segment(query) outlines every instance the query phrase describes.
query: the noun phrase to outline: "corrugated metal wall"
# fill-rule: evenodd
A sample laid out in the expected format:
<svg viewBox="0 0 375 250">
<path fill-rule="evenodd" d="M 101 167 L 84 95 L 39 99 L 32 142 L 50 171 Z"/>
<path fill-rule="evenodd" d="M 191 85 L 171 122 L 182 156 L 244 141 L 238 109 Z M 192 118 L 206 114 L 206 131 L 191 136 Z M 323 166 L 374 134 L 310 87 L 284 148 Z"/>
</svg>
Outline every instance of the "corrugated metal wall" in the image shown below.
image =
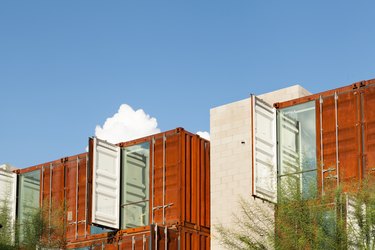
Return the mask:
<svg viewBox="0 0 375 250">
<path fill-rule="evenodd" d="M 65 235 L 69 248 L 87 247 L 112 249 L 153 249 L 164 246 L 163 237 L 166 238 L 160 226 L 158 230 L 159 239 L 151 238 L 156 234 L 152 230 L 154 224 L 169 228 L 167 233 L 168 243 L 168 249 L 196 249 L 197 245 L 207 247 L 201 249 L 209 249 L 210 219 L 210 169 L 209 142 L 180 128 L 129 142 L 119 144 L 120 148 L 148 141 L 151 145 L 150 182 L 150 218 L 151 226 L 90 235 L 90 222 L 92 186 L 92 156 L 91 152 L 68 157 L 20 170 L 19 174 L 41 169 L 41 189 L 40 198 L 43 210 L 52 215 L 54 210 L 63 208 L 64 214 L 61 223 L 65 223 L 66 230 Z M 177 242 L 184 244 L 187 248 L 178 248 Z"/>
<path fill-rule="evenodd" d="M 375 174 L 375 107 L 375 83 L 374 85 L 370 85 L 363 91 L 361 91 L 361 111 L 363 119 L 362 127 L 364 132 L 363 141 L 363 150 L 364 172 L 373 175 Z"/>
<path fill-rule="evenodd" d="M 344 185 L 344 189 L 349 189 L 368 174 L 373 174 L 375 169 L 375 111 L 373 108 L 375 104 L 375 80 L 369 80 L 356 83 L 344 87 L 297 99 L 275 104 L 276 108 L 283 108 L 288 107 L 308 101 L 315 100 L 316 104 L 316 120 L 318 172 L 318 185 L 323 192 L 336 187 L 339 183 Z"/>
<path fill-rule="evenodd" d="M 157 224 L 162 225 L 190 224 L 199 227 L 210 227 L 210 174 L 209 170 L 210 162 L 210 147 L 209 142 L 195 135 L 178 128 L 178 129 L 119 145 L 123 147 L 136 144 L 147 141 L 151 141 L 151 160 L 150 177 L 155 176 L 151 180 L 151 204 L 153 213 L 150 221 Z"/>
<path fill-rule="evenodd" d="M 209 232 L 200 231 L 181 226 L 172 228 L 168 228 L 152 225 L 141 230 L 124 234 L 118 234 L 114 237 L 111 235 L 106 235 L 100 238 L 97 237 L 86 241 L 78 241 L 70 245 L 70 248 L 80 248 L 101 249 L 134 250 L 154 250 L 161 249 L 180 250 L 178 249 L 195 250 L 197 249 L 206 250 L 210 249 L 210 237 Z"/>
<path fill-rule="evenodd" d="M 87 184 L 88 160 L 88 154 L 82 154 L 72 157 L 68 157 L 65 163 L 65 188 L 66 210 L 66 236 L 67 240 L 83 238 L 87 235 L 89 231 L 88 220 L 88 212 L 87 214 L 88 206 L 87 202 L 88 188 Z"/>
<path fill-rule="evenodd" d="M 338 183 L 349 183 L 359 179 L 361 174 L 360 163 L 361 137 L 359 108 L 358 93 L 356 90 L 348 90 L 350 91 L 341 92 L 328 96 L 322 96 L 318 102 L 319 108 L 317 108 L 317 136 L 317 147 L 318 159 L 320 159 L 320 166 L 323 171 L 321 184 L 324 189 L 329 188 L 335 188 Z"/>
</svg>

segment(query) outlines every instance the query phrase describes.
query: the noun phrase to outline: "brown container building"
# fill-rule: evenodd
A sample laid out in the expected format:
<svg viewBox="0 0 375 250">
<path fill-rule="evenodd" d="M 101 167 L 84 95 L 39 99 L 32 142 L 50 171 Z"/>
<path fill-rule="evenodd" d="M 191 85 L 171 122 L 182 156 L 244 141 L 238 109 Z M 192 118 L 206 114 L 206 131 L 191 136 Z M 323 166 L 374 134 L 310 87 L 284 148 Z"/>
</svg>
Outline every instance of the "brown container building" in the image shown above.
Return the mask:
<svg viewBox="0 0 375 250">
<path fill-rule="evenodd" d="M 210 145 L 208 141 L 181 128 L 115 145 L 94 138 L 89 140 L 89 152 L 19 170 L 18 214 L 20 218 L 31 207 L 41 207 L 51 222 L 56 219 L 56 212 L 61 211 L 60 219 L 65 229 L 63 233 L 67 244 L 67 248 L 144 249 L 209 249 L 210 235 Z"/>
<path fill-rule="evenodd" d="M 343 87 L 289 101 L 274 104 L 278 111 L 287 114 L 307 113 L 306 109 L 311 109 L 311 113 L 310 117 L 314 116 L 314 136 L 315 152 L 316 174 L 317 186 L 321 192 L 325 192 L 331 188 L 334 188 L 341 183 L 347 191 L 351 186 L 366 177 L 375 173 L 375 111 L 374 107 L 375 101 L 375 80 L 373 80 L 362 81 Z M 310 122 L 308 116 L 300 115 L 299 123 L 300 127 Z M 295 118 L 299 115 L 289 115 Z M 308 171 L 314 171 L 312 168 Z"/>
</svg>

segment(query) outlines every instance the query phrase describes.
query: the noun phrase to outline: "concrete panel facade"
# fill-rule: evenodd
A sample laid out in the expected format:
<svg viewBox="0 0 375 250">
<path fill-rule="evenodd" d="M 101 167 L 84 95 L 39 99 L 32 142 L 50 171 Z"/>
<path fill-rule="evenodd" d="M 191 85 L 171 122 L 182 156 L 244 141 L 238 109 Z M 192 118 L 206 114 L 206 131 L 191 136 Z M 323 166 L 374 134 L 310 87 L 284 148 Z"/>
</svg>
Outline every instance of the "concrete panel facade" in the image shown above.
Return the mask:
<svg viewBox="0 0 375 250">
<path fill-rule="evenodd" d="M 270 205 L 252 197 L 252 157 L 251 98 L 242 100 L 210 109 L 211 154 L 211 249 L 226 249 L 219 245 L 217 232 L 214 228 L 220 223 L 230 227 L 232 224 L 233 214 L 240 212 L 239 203 L 240 196 L 250 200 L 254 206 L 266 206 Z M 299 85 L 296 85 L 291 87 L 257 96 L 271 105 L 276 102 L 286 101 L 311 94 Z"/>
</svg>

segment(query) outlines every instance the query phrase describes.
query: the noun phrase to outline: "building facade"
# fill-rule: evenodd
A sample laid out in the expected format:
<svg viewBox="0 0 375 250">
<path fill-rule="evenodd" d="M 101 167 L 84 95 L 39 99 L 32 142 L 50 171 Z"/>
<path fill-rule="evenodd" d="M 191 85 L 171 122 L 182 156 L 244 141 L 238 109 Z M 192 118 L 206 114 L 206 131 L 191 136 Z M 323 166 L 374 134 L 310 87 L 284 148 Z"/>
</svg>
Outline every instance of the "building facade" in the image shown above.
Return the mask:
<svg viewBox="0 0 375 250">
<path fill-rule="evenodd" d="M 210 143 L 206 140 L 181 128 L 115 145 L 95 138 L 89 139 L 89 152 L 73 156 L 66 157 L 13 172 L 8 170 L 0 172 L 1 183 L 10 188 L 13 192 L 3 196 L 15 201 L 12 216 L 20 222 L 21 230 L 25 227 L 24 223 L 28 216 L 35 211 L 42 211 L 47 227 L 61 230 L 49 238 L 62 237 L 59 241 L 64 241 L 66 248 L 77 249 L 210 249 Z"/>
<path fill-rule="evenodd" d="M 213 108 L 210 112 L 211 152 L 211 242 L 212 249 L 226 249 L 219 245 L 215 228 L 220 223 L 230 226 L 232 225 L 233 214 L 239 212 L 239 197 L 248 198 L 253 194 L 253 163 L 253 143 L 254 121 L 253 117 L 255 114 L 254 109 L 259 107 L 259 103 L 268 109 L 273 110 L 272 105 L 276 102 L 284 101 L 306 96 L 312 94 L 298 85 L 261 95 L 257 97 L 253 96 L 243 100 Z M 275 120 L 275 113 L 266 113 L 264 117 L 259 116 L 259 133 L 263 132 L 268 137 L 275 138 L 275 134 L 272 131 L 276 132 L 274 125 L 269 123 Z M 261 201 L 267 197 L 262 195 L 260 185 L 258 191 L 258 195 L 259 199 L 251 199 L 252 202 L 259 203 L 255 206 L 268 206 Z M 274 186 L 270 189 L 276 190 L 276 179 L 268 179 L 265 175 L 265 187 L 269 183 Z M 273 162 L 276 158 L 276 144 L 270 147 L 272 155 L 269 157 Z M 272 165 L 270 172 L 277 166 Z M 268 129 L 268 131 L 260 131 L 260 129 Z M 274 193 L 271 199 L 275 199 Z M 264 194 L 268 194 L 265 190 Z"/>
<path fill-rule="evenodd" d="M 375 113 L 371 107 L 375 101 L 375 80 L 368 80 L 316 94 L 311 94 L 297 86 L 257 96 L 211 109 L 210 117 L 211 127 L 211 245 L 213 249 L 221 249 L 215 226 L 221 223 L 230 227 L 233 217 L 239 210 L 238 204 L 240 197 L 250 200 L 251 204 L 269 209 L 269 204 L 277 203 L 278 188 L 285 183 L 293 182 L 298 186 L 303 197 L 307 198 L 328 193 L 340 186 L 343 187 L 344 192 L 349 191 L 366 177 L 374 175 L 375 156 Z M 346 216 L 351 208 L 347 207 L 345 212 Z"/>
</svg>

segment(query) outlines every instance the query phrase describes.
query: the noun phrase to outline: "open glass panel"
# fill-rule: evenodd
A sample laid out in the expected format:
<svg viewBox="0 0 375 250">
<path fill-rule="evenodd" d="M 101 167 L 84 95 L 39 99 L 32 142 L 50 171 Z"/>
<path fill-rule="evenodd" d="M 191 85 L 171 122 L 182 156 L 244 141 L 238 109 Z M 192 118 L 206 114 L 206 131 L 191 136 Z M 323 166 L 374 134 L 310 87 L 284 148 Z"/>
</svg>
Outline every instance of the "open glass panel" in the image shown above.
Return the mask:
<svg viewBox="0 0 375 250">
<path fill-rule="evenodd" d="M 8 230 L 7 227 L 8 227 L 13 235 L 12 229 L 15 222 L 16 217 L 16 213 L 17 179 L 17 174 L 14 173 L 5 169 L 0 169 L 0 209 L 7 212 L 6 214 L 7 218 L 1 218 L 6 219 L 8 223 L 5 226 L 5 222 L 0 221 L 4 228 L 1 230 Z"/>
<path fill-rule="evenodd" d="M 93 137 L 93 181 L 92 204 L 92 223 L 104 227 L 119 229 L 119 216 L 120 194 L 120 148 L 117 146 Z"/>
<path fill-rule="evenodd" d="M 253 188 L 253 195 L 272 202 L 276 202 L 277 198 L 277 182 L 276 149 L 276 112 L 273 107 L 254 96 L 252 96 L 252 109 L 253 139 L 253 181 L 254 179 Z"/>
<path fill-rule="evenodd" d="M 24 223 L 29 223 L 33 216 L 37 213 L 40 206 L 40 170 L 36 170 L 31 172 L 20 174 L 19 179 L 19 184 L 18 188 L 19 192 L 18 197 L 18 209 L 17 213 L 18 217 L 18 221 L 20 225 L 20 240 L 22 243 L 23 237 L 24 227 Z"/>
<path fill-rule="evenodd" d="M 149 225 L 149 173 L 150 151 L 150 145 L 148 141 L 144 143 L 126 147 L 122 149 L 122 174 L 121 219 L 121 228 L 124 229 Z"/>
<path fill-rule="evenodd" d="M 316 124 L 315 101 L 308 102 L 278 110 L 278 132 L 279 170 L 279 177 L 281 189 L 294 188 L 298 188 L 306 199 L 316 195 L 317 185 L 317 170 L 316 147 Z"/>
</svg>

